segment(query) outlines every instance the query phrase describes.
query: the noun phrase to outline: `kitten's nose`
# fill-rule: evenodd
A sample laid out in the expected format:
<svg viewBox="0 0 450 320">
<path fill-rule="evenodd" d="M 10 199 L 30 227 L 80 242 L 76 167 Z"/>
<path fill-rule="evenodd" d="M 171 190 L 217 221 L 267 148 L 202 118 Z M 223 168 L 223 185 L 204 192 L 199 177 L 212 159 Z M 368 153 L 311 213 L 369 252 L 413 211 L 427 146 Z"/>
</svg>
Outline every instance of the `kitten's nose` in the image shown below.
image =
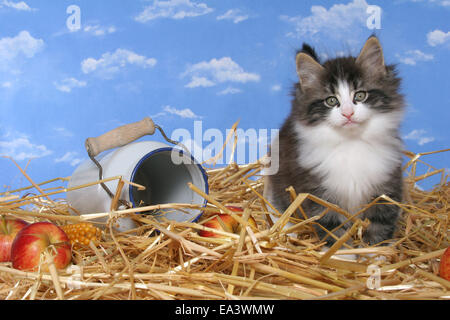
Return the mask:
<svg viewBox="0 0 450 320">
<path fill-rule="evenodd" d="M 351 118 L 354 114 L 354 109 L 352 108 L 342 108 L 341 113 L 343 116 L 350 120 Z"/>
</svg>

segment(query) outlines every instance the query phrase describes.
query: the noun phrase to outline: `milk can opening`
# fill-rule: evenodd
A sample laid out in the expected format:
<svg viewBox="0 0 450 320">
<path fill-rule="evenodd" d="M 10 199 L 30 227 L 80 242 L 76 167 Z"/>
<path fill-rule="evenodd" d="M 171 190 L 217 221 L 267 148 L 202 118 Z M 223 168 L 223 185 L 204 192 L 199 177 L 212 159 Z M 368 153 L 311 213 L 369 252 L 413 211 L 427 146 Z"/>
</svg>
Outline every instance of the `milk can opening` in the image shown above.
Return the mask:
<svg viewBox="0 0 450 320">
<path fill-rule="evenodd" d="M 188 187 L 187 183 L 190 182 L 208 194 L 208 186 L 206 174 L 201 166 L 190 156 L 188 156 L 181 151 L 182 156 L 188 160 L 180 164 L 174 163 L 171 158 L 173 148 L 162 148 L 153 151 L 142 158 L 135 168 L 131 177 L 132 182 L 145 186 L 146 190 L 140 190 L 134 186 L 130 186 L 130 199 L 134 207 L 139 207 L 159 204 L 174 203 L 185 203 L 205 205 L 207 201 L 193 191 Z M 166 212 L 165 218 L 181 221 L 186 221 L 188 217 L 184 217 L 180 216 L 180 212 Z M 189 214 L 194 218 L 199 214 L 198 210 L 193 210 L 187 209 L 184 215 Z"/>
</svg>

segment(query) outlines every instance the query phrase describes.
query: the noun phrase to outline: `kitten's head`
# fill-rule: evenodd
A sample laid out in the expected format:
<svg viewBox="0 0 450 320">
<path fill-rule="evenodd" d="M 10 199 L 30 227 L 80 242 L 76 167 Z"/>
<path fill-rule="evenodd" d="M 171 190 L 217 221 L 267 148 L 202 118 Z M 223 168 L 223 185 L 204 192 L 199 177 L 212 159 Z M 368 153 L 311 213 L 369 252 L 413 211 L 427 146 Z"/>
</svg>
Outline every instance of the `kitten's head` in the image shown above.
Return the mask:
<svg viewBox="0 0 450 320">
<path fill-rule="evenodd" d="M 369 127 L 384 125 L 393 129 L 398 128 L 402 116 L 404 104 L 403 97 L 399 92 L 400 80 L 397 76 L 394 66 L 385 65 L 382 48 L 376 36 L 371 36 L 364 45 L 358 57 L 339 57 L 321 63 L 315 51 L 306 43 L 296 56 L 297 72 L 300 82 L 296 84 L 292 114 L 303 126 L 326 126 L 342 133 L 361 133 Z"/>
</svg>

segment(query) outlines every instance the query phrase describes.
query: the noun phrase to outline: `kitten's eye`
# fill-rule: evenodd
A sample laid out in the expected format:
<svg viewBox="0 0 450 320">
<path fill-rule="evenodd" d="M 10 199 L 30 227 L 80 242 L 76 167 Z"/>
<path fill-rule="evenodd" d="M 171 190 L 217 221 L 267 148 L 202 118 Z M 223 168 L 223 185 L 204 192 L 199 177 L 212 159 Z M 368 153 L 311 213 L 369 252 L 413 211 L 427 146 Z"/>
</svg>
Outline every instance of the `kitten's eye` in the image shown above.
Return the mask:
<svg viewBox="0 0 450 320">
<path fill-rule="evenodd" d="M 354 102 L 361 102 L 365 101 L 365 100 L 367 97 L 367 92 L 363 91 L 359 91 L 355 93 L 354 98 Z"/>
<path fill-rule="evenodd" d="M 325 101 L 326 105 L 330 107 L 334 107 L 338 105 L 339 104 L 339 100 L 336 97 L 332 96 L 325 99 Z"/>
</svg>

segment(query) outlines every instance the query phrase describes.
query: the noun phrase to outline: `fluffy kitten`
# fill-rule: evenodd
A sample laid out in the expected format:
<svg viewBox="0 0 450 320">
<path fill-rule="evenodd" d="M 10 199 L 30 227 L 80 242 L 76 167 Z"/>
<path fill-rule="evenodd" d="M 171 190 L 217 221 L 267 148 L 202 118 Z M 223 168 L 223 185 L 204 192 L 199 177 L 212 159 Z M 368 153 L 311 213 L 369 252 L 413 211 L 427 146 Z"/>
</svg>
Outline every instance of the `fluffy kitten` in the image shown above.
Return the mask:
<svg viewBox="0 0 450 320">
<path fill-rule="evenodd" d="M 404 99 L 399 90 L 400 80 L 393 65 L 385 65 L 381 44 L 376 37 L 372 35 L 366 42 L 358 57 L 341 57 L 321 63 L 315 51 L 305 43 L 295 59 L 300 82 L 295 85 L 291 112 L 279 132 L 279 170 L 277 174 L 266 177 L 265 196 L 281 213 L 290 205 L 290 198 L 285 188 L 293 186 L 297 193 L 310 193 L 337 205 L 353 214 L 376 197 L 385 194 L 397 201 L 402 201 L 402 174 L 401 170 L 403 145 L 399 133 L 404 107 Z M 378 205 L 370 208 L 360 218 L 368 219 L 372 222 L 363 235 L 363 240 L 370 245 L 392 238 L 399 213 L 398 207 L 391 205 Z M 340 224 L 346 219 L 340 214 L 330 211 L 317 222 L 330 231 Z M 324 208 L 307 199 L 301 206 L 310 217 L 323 212 Z M 326 239 L 329 245 L 335 241 L 320 228 L 316 228 L 319 236 Z M 348 225 L 334 233 L 339 237 L 344 233 Z"/>
</svg>

